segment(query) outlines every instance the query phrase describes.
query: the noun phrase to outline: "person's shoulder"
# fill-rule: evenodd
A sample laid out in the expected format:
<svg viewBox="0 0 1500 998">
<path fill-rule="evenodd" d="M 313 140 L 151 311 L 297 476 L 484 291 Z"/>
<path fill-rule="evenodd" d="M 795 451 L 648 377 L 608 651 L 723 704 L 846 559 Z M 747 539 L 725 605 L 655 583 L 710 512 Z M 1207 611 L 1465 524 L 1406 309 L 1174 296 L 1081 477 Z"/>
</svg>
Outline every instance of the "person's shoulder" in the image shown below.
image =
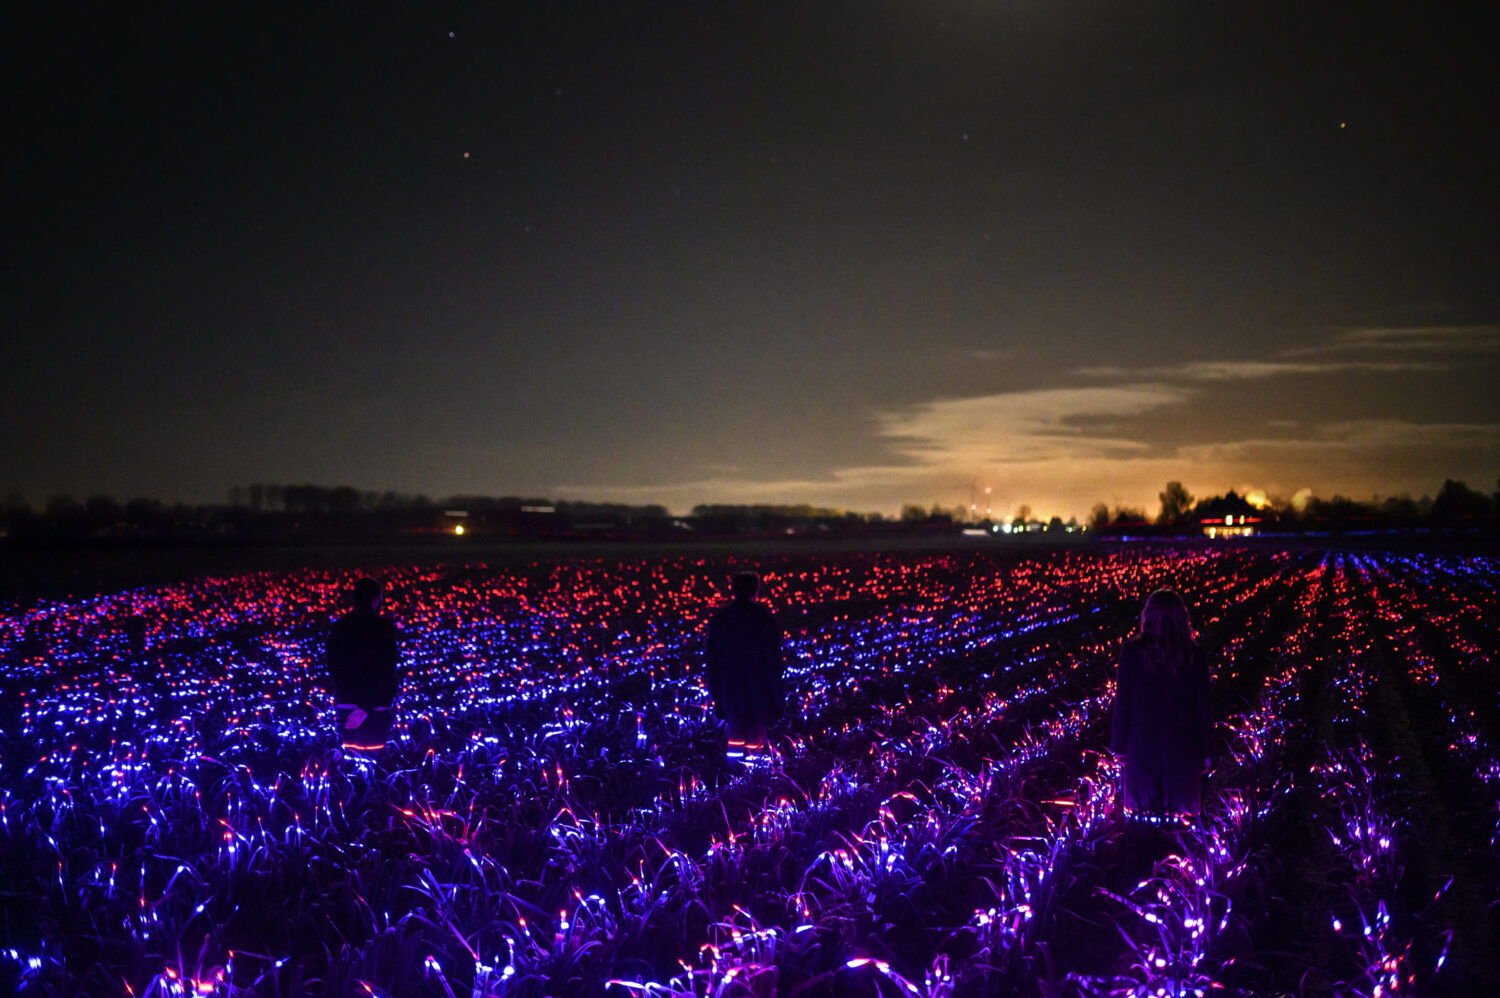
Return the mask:
<svg viewBox="0 0 1500 998">
<path fill-rule="evenodd" d="M 749 602 L 735 603 L 730 605 L 741 619 L 748 623 L 753 622 L 757 625 L 763 625 L 776 620 L 775 614 L 768 604 L 758 600 Z"/>
<path fill-rule="evenodd" d="M 1119 655 L 1121 662 L 1130 659 L 1145 659 L 1147 654 L 1144 639 L 1139 636 L 1134 636 L 1122 642 Z"/>
</svg>

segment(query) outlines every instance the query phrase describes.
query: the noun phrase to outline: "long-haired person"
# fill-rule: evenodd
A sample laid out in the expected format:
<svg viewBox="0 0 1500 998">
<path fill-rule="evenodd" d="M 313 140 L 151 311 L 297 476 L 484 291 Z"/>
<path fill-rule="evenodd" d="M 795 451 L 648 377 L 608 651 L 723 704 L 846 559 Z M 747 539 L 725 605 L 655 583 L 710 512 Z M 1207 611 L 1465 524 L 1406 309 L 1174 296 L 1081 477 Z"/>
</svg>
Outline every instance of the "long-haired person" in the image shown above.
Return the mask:
<svg viewBox="0 0 1500 998">
<path fill-rule="evenodd" d="M 756 757 L 767 748 L 767 728 L 783 716 L 785 696 L 783 673 L 782 631 L 769 607 L 757 600 L 760 584 L 759 575 L 743 571 L 731 579 L 732 600 L 718 609 L 710 620 L 706 650 L 707 682 L 715 710 L 728 726 L 727 756 L 733 761 Z"/>
<path fill-rule="evenodd" d="M 1199 649 L 1186 604 L 1176 592 L 1164 588 L 1149 594 L 1141 613 L 1138 634 L 1123 644 L 1119 659 L 1110 750 L 1123 760 L 1125 814 L 1131 821 L 1162 825 L 1180 825 L 1185 817 L 1199 813 L 1202 775 L 1212 768 L 1213 743 L 1209 667 Z"/>
</svg>

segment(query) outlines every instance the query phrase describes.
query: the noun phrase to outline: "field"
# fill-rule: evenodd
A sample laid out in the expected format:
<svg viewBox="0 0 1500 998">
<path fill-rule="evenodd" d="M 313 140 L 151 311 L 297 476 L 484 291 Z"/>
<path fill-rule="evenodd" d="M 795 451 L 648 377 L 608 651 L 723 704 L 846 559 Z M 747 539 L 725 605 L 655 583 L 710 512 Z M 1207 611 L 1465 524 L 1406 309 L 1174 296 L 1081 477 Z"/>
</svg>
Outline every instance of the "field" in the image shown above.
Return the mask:
<svg viewBox="0 0 1500 998">
<path fill-rule="evenodd" d="M 0 609 L 4 691 L 0 719 L 0 993 L 149 996 L 828 995 L 1488 995 L 1499 976 L 1500 733 L 1500 564 L 1492 559 L 1236 549 L 1145 548 L 1003 556 L 979 552 L 624 559 L 387 568 L 387 612 L 403 626 L 404 690 L 393 742 L 373 761 L 338 752 L 321 660 L 323 638 L 354 576 L 344 571 L 271 572 Z M 1106 753 L 1115 654 L 1147 592 L 1164 585 L 1184 593 L 1214 665 L 1218 750 L 1202 825 L 1179 830 L 1166 860 L 1134 870 L 1115 803 L 1118 766 Z M 746 768 L 729 765 L 700 680 L 703 629 L 731 570 L 763 570 L 764 595 L 786 627 L 792 703 L 772 760 Z M 127 636 L 132 617 L 145 629 L 144 653 Z"/>
</svg>

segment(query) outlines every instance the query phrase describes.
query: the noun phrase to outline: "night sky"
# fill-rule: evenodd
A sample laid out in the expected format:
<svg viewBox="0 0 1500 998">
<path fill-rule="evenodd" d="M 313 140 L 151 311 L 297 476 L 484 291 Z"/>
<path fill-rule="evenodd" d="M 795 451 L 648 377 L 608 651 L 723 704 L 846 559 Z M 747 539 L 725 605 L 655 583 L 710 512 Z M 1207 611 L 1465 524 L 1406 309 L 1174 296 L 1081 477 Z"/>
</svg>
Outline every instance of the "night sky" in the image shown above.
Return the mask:
<svg viewBox="0 0 1500 998">
<path fill-rule="evenodd" d="M 636 502 L 803 502 L 893 513 L 905 502 L 959 504 L 989 486 L 995 510 L 1083 516 L 1096 500 L 1154 508 L 1163 482 L 1180 478 L 1193 493 L 1423 495 L 1451 476 L 1489 492 L 1500 475 L 1500 243 L 1493 34 L 1466 13 L 1419 4 L 1195 3 L 557 3 L 288 5 L 10 4 L 1 24 L 7 45 L 7 222 L 0 357 L 1 488 L 39 502 L 56 493 L 217 501 L 249 482 L 311 482 L 427 494 L 511 494 Z"/>
</svg>

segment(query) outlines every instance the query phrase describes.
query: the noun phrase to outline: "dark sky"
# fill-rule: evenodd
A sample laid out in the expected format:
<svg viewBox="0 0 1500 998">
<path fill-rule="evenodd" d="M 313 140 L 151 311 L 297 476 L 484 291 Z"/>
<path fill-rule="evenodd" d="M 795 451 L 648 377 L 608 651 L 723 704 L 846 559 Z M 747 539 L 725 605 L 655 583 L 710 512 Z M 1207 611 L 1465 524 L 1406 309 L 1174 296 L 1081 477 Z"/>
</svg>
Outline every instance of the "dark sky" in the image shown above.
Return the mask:
<svg viewBox="0 0 1500 998">
<path fill-rule="evenodd" d="M 705 501 L 808 502 L 890 512 L 906 501 L 952 505 L 989 486 L 995 508 L 1082 515 L 1097 499 L 1150 506 L 1168 478 L 1198 493 L 1423 494 L 1453 476 L 1491 490 L 1500 470 L 1500 232 L 1492 34 L 1477 21 L 1427 5 L 1268 3 L 548 3 L 452 5 L 75 5 L 6 12 L 9 161 L 0 394 L 5 430 L 1 487 L 38 501 L 57 493 L 219 500 L 237 483 L 306 481 L 431 494 L 484 493 L 663 502 L 677 510 Z"/>
</svg>

